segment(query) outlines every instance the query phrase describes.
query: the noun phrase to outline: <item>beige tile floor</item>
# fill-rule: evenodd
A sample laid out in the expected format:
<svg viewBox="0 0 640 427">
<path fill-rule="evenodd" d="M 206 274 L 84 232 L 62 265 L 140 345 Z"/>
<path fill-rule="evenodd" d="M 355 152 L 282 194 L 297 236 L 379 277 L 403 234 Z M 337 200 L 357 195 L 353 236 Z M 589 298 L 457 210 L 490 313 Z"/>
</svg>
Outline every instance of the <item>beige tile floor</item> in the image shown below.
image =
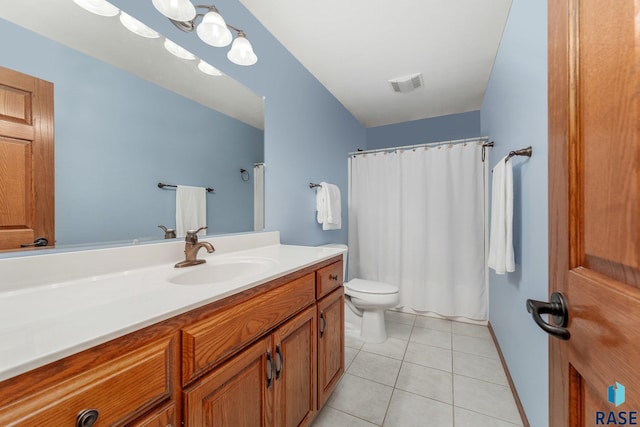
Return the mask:
<svg viewBox="0 0 640 427">
<path fill-rule="evenodd" d="M 384 344 L 369 344 L 347 335 L 345 353 L 345 374 L 327 403 L 314 422 L 313 427 L 429 426 L 448 427 L 506 427 L 523 426 L 497 352 L 487 327 L 391 311 L 386 312 L 388 339 Z"/>
</svg>

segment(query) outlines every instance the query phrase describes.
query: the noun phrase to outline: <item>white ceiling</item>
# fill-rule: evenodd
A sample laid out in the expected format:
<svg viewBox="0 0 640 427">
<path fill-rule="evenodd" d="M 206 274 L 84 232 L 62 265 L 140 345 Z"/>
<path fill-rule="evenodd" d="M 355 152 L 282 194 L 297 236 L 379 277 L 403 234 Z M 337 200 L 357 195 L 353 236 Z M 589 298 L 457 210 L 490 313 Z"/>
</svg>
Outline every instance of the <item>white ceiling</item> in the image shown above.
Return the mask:
<svg viewBox="0 0 640 427">
<path fill-rule="evenodd" d="M 480 109 L 512 0 L 395 0 L 391 2 L 364 0 L 329 0 L 319 1 L 297 0 L 239 0 L 365 127 L 371 127 L 476 110 Z M 422 72 L 424 86 L 408 93 L 394 93 L 387 80 Z"/>
</svg>

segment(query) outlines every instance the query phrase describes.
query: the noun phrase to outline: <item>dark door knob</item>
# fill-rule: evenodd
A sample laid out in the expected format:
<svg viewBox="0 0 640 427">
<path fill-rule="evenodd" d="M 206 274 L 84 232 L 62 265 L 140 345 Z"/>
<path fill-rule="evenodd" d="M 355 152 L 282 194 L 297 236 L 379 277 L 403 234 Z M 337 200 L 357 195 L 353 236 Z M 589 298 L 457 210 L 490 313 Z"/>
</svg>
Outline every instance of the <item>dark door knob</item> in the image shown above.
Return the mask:
<svg viewBox="0 0 640 427">
<path fill-rule="evenodd" d="M 570 337 L 570 332 L 566 327 L 568 323 L 568 308 L 566 300 L 560 292 L 552 293 L 550 302 L 545 302 L 528 299 L 526 303 L 527 311 L 532 314 L 533 319 L 539 327 L 552 336 L 567 341 Z M 550 319 L 554 323 L 553 325 L 544 321 L 541 316 L 543 314 L 549 314 Z"/>
<path fill-rule="evenodd" d="M 48 245 L 48 241 L 46 238 L 42 237 L 39 237 L 35 239 L 33 243 L 26 244 L 22 244 L 21 247 L 27 247 L 34 246 L 39 247 L 46 246 Z"/>
</svg>

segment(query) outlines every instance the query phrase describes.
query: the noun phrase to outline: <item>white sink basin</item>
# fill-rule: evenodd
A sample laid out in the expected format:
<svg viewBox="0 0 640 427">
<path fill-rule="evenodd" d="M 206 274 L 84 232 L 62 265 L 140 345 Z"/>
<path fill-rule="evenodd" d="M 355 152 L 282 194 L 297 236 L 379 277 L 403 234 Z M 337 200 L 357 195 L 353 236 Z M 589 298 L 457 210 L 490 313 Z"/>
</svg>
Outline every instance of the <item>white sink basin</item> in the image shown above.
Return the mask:
<svg viewBox="0 0 640 427">
<path fill-rule="evenodd" d="M 270 258 L 256 257 L 225 257 L 220 259 L 213 258 L 209 258 L 206 263 L 189 267 L 184 267 L 185 271 L 169 278 L 169 282 L 180 285 L 204 285 L 220 283 L 240 279 L 244 279 L 267 271 L 279 263 L 275 260 Z"/>
</svg>

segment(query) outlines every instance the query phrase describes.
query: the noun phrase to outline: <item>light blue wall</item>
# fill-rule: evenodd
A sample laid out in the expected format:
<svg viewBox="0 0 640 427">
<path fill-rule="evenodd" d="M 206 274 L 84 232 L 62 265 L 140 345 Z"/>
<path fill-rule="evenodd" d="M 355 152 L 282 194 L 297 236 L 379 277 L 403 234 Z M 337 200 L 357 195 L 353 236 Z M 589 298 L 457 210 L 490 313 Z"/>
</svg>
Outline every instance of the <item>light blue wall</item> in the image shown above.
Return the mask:
<svg viewBox="0 0 640 427">
<path fill-rule="evenodd" d="M 161 239 L 164 234 L 156 225 L 162 224 L 175 229 L 175 190 L 158 190 L 156 182 L 214 187 L 216 192 L 207 196 L 207 222 L 210 233 L 253 230 L 253 183 L 240 180 L 239 168 L 252 169 L 253 162 L 263 160 L 263 131 L 247 125 L 78 52 L 0 19 L 0 37 L 4 40 L 20 40 L 19 44 L 3 43 L 0 48 L 0 65 L 54 82 L 56 221 L 57 245 L 128 240 L 143 237 Z"/>
<path fill-rule="evenodd" d="M 396 124 L 367 128 L 367 149 L 376 149 L 399 146 L 411 145 L 482 136 L 480 132 L 480 111 L 469 112 L 442 116 Z"/>
<path fill-rule="evenodd" d="M 548 300 L 548 235 L 547 142 L 547 10 L 546 1 L 514 0 L 481 110 L 481 131 L 495 141 L 495 147 L 490 152 L 490 164 L 494 165 L 511 150 L 533 146 L 533 156 L 529 159 L 521 157 L 514 159 L 514 228 L 516 272 L 499 276 L 490 271 L 490 319 L 531 426 L 540 427 L 548 425 L 548 337 L 535 324 L 525 309 L 525 299 Z"/>
<path fill-rule="evenodd" d="M 152 7 L 151 1 L 113 0 L 113 4 L 127 11 L 258 93 L 265 96 L 265 136 L 266 190 L 265 221 L 268 230 L 280 230 L 282 243 L 313 245 L 329 242 L 347 242 L 347 153 L 366 146 L 365 129 L 246 9 L 238 0 L 228 0 L 217 6 L 227 22 L 245 31 L 259 59 L 252 67 L 237 66 L 226 59 L 227 48 L 215 48 L 202 43 L 195 34 L 182 33 Z M 323 232 L 315 220 L 315 191 L 308 188 L 309 181 L 326 181 L 336 183 L 342 189 L 342 230 Z"/>
</svg>

